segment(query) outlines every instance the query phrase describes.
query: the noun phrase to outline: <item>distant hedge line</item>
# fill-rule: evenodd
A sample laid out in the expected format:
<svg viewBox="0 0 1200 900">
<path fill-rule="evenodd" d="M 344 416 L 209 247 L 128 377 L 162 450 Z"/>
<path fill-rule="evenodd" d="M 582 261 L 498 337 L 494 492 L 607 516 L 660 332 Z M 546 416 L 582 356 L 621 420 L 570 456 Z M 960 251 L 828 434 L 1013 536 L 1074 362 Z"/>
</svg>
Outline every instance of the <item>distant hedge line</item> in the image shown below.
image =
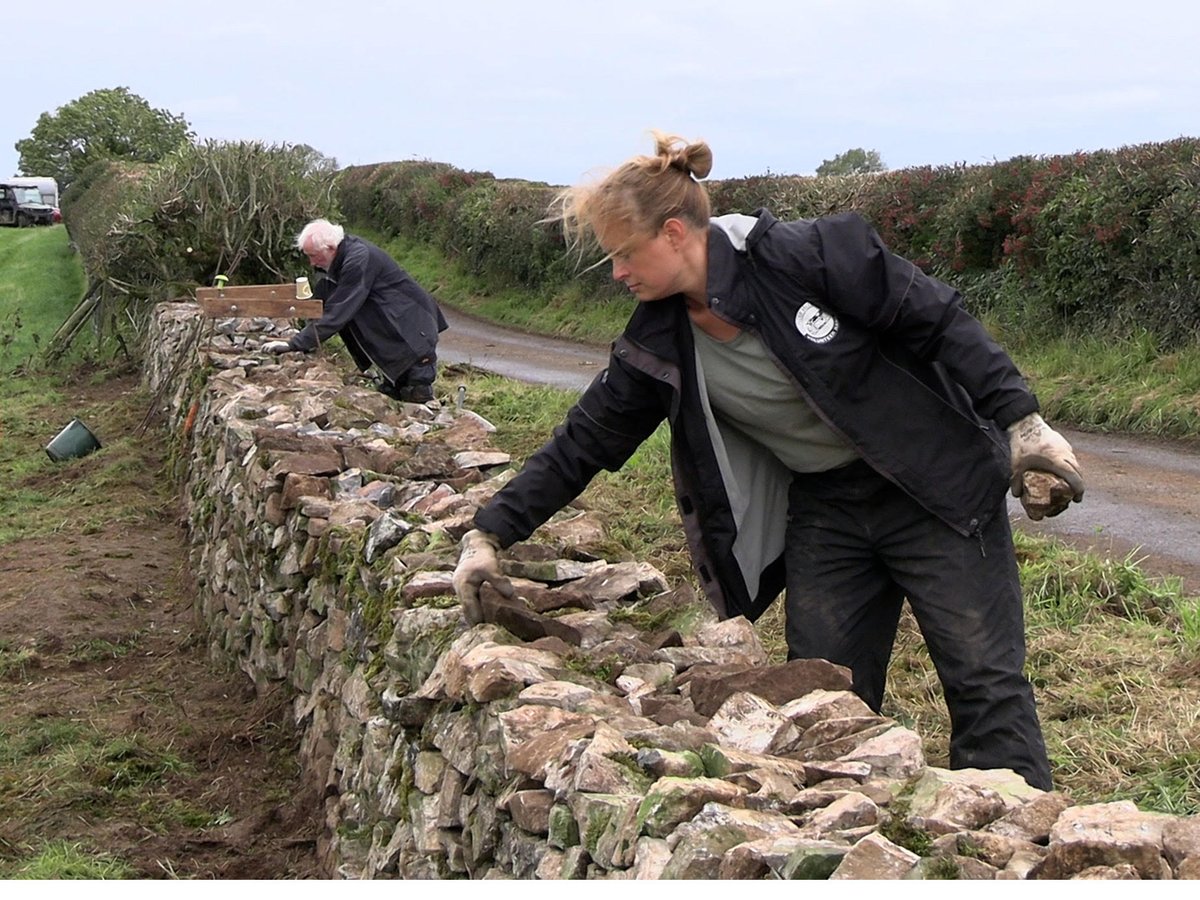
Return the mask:
<svg viewBox="0 0 1200 900">
<path fill-rule="evenodd" d="M 1194 341 L 1200 326 L 1200 139 L 1184 138 L 1111 151 L 1048 157 L 1021 157 L 985 166 L 917 167 L 864 176 L 810 177 L 768 175 L 708 182 L 716 214 L 766 207 L 782 218 L 804 218 L 853 208 L 872 222 L 892 249 L 963 289 L 972 308 L 1018 334 L 1149 334 L 1162 350 Z M 64 219 L 81 254 L 100 313 L 92 318 L 113 330 L 138 329 L 142 311 L 158 300 L 185 293 L 223 273 L 235 284 L 289 281 L 302 266 L 292 242 L 297 231 L 312 217 L 323 216 L 434 244 L 470 272 L 544 293 L 576 278 L 597 298 L 622 297 L 603 266 L 591 270 L 567 253 L 559 228 L 543 221 L 557 186 L 503 178 L 433 162 L 383 163 L 337 170 L 331 161 L 308 147 L 212 142 L 187 147 L 156 166 L 101 163 L 84 172 L 63 197 Z"/>
<path fill-rule="evenodd" d="M 862 176 L 814 177 L 768 175 L 708 182 L 716 214 L 767 208 L 781 218 L 805 218 L 856 209 L 875 226 L 893 250 L 964 289 L 976 312 L 990 312 L 1026 332 L 1149 333 L 1163 349 L 1193 341 L 1200 328 L 1200 139 L 1184 138 L 1086 154 L 1018 158 L 983 166 L 918 167 Z M 555 227 L 540 223 L 557 188 L 545 184 L 501 179 L 432 162 L 402 162 L 350 167 L 339 176 L 340 205 L 348 221 L 435 244 L 470 271 L 533 288 L 551 287 L 579 275 Z M 608 291 L 606 267 L 583 276 Z"/>
<path fill-rule="evenodd" d="M 623 292 L 613 285 L 606 268 L 588 271 L 589 260 L 582 264 L 568 253 L 559 228 L 543 221 L 558 188 L 544 183 L 497 178 L 486 172 L 464 171 L 440 162 L 393 162 L 344 168 L 338 177 L 339 203 L 348 222 L 368 226 L 389 236 L 401 236 L 431 243 L 459 262 L 467 272 L 535 290 L 551 288 L 572 279 L 581 279 L 602 295 L 616 297 Z"/>
</svg>

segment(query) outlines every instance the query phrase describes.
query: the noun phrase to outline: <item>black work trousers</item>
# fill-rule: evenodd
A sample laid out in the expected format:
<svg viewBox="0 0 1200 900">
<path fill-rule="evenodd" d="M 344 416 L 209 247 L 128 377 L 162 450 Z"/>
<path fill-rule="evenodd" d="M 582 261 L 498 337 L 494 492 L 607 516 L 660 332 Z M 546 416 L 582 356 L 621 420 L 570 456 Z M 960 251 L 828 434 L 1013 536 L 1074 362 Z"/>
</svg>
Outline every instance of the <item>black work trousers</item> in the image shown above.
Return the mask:
<svg viewBox="0 0 1200 900">
<path fill-rule="evenodd" d="M 431 353 L 417 361 L 414 365 L 397 377 L 393 383 L 396 387 L 415 386 L 431 386 L 436 378 L 436 370 L 437 360 L 435 355 Z"/>
<path fill-rule="evenodd" d="M 791 489 L 785 558 L 787 567 L 786 632 L 790 658 L 823 658 L 852 669 L 854 691 L 877 713 L 881 708 L 889 662 L 903 602 L 907 597 L 941 682 L 951 721 L 950 767 L 1011 768 L 1037 788 L 1052 790 L 1050 770 L 1031 686 L 1024 675 L 1025 643 L 1021 592 L 1010 526 L 1002 506 L 977 536 L 963 537 L 861 461 L 828 472 L 795 476 Z"/>
<path fill-rule="evenodd" d="M 381 372 L 377 380 L 378 389 L 387 396 L 404 401 L 432 399 L 432 385 L 436 377 L 436 356 L 431 354 L 420 360 L 394 380 Z"/>
</svg>

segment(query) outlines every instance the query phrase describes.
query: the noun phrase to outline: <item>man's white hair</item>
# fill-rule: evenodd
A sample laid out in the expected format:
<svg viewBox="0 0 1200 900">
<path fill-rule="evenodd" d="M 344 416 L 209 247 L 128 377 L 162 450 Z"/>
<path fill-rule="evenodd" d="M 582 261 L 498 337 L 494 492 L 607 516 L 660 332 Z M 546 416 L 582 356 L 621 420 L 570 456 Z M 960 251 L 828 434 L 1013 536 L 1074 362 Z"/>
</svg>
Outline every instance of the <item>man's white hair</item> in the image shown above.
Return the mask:
<svg viewBox="0 0 1200 900">
<path fill-rule="evenodd" d="M 344 228 L 323 218 L 311 221 L 301 230 L 296 240 L 296 247 L 302 251 L 306 251 L 306 244 L 314 250 L 327 250 L 336 249 L 342 241 L 345 235 Z"/>
</svg>

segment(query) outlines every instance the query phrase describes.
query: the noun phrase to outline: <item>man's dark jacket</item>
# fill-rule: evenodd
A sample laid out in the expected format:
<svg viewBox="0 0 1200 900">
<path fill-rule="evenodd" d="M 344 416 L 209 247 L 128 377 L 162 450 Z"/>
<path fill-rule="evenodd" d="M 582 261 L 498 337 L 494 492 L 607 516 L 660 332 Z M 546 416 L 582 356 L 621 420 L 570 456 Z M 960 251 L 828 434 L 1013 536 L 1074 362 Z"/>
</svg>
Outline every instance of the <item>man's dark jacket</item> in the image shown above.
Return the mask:
<svg viewBox="0 0 1200 900">
<path fill-rule="evenodd" d="M 318 283 L 314 293 L 325 302 L 321 319 L 310 323 L 288 342 L 294 350 L 309 351 L 338 333 L 360 369 L 365 371 L 372 363 L 393 382 L 400 380 L 413 365 L 428 360 L 435 354 L 439 331 L 446 330 L 447 324 L 435 300 L 384 251 L 364 239 L 347 234 L 339 245 L 325 278 Z"/>
<path fill-rule="evenodd" d="M 958 292 L 888 251 L 874 230 L 856 213 L 784 224 L 762 209 L 754 215 L 714 218 L 708 241 L 708 297 L 712 313 L 756 335 L 818 415 L 869 464 L 963 536 L 977 535 L 985 522 L 1003 509 L 1010 467 L 1006 426 L 1038 409 L 1037 401 L 1009 357 L 963 308 Z M 578 495 L 600 469 L 617 470 L 664 419 L 670 422 L 676 496 L 694 563 L 708 599 L 722 616 L 759 616 L 784 587 L 782 556 L 769 560 L 750 578 L 732 555 L 737 526 L 698 386 L 693 339 L 682 295 L 639 304 L 613 348 L 608 367 L 592 383 L 545 446 L 527 462 L 521 472 L 475 515 L 475 526 L 498 535 L 504 547 L 522 539 Z"/>
</svg>

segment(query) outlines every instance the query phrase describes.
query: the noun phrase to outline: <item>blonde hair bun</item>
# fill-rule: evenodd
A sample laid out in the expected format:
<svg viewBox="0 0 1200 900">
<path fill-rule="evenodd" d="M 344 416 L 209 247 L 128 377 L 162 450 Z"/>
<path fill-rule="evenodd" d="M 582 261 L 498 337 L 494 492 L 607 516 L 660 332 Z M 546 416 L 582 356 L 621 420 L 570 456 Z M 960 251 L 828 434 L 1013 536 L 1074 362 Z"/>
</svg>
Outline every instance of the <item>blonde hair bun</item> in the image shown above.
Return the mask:
<svg viewBox="0 0 1200 900">
<path fill-rule="evenodd" d="M 565 243 L 582 258 L 593 244 L 599 244 L 601 232 L 615 227 L 625 238 L 653 236 L 668 218 L 678 218 L 690 227 L 708 233 L 711 205 L 705 186 L 698 181 L 708 175 L 712 167 L 712 152 L 704 141 L 687 141 L 679 137 L 654 131 L 655 154 L 632 157 L 597 183 L 586 183 L 559 191 L 551 203 L 546 222 L 560 221 Z M 605 251 L 607 260 L 614 248 L 610 247 Z"/>
<path fill-rule="evenodd" d="M 705 141 L 688 142 L 681 137 L 654 131 L 656 155 L 664 161 L 665 165 L 678 169 L 699 180 L 707 177 L 712 170 L 713 158 L 711 150 Z"/>
</svg>

